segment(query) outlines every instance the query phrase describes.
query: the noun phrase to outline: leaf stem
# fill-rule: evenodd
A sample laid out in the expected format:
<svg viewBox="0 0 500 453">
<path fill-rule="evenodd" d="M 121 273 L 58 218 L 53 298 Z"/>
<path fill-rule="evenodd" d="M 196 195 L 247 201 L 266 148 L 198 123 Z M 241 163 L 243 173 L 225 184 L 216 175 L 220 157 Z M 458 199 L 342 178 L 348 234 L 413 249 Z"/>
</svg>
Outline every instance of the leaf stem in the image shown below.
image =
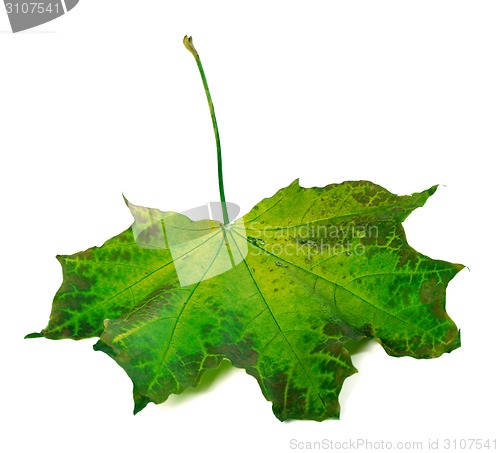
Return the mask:
<svg viewBox="0 0 500 453">
<path fill-rule="evenodd" d="M 230 222 L 227 210 L 224 188 L 223 180 L 221 147 L 219 134 L 214 107 L 207 81 L 199 55 L 194 46 L 192 41 L 192 37 L 185 36 L 183 41 L 185 46 L 195 58 L 202 80 L 204 87 L 210 111 L 215 137 L 217 151 L 218 171 L 219 192 L 223 216 L 224 225 L 229 225 Z"/>
</svg>

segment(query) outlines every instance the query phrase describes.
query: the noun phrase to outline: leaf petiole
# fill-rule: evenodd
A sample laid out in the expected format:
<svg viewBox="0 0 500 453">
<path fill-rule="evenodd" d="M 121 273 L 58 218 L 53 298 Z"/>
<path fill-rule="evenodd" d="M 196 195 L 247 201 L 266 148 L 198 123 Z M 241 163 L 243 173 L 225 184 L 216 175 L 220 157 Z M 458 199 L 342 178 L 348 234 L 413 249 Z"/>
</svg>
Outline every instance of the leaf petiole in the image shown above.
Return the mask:
<svg viewBox="0 0 500 453">
<path fill-rule="evenodd" d="M 222 158 L 220 140 L 213 102 L 212 101 L 210 92 L 204 71 L 199 55 L 192 42 L 192 37 L 185 36 L 183 42 L 185 46 L 195 58 L 202 80 L 204 87 L 210 111 L 215 137 L 217 151 L 218 171 L 219 192 L 223 216 L 224 224 L 226 226 L 230 224 L 226 203 L 223 180 L 222 165 Z"/>
</svg>

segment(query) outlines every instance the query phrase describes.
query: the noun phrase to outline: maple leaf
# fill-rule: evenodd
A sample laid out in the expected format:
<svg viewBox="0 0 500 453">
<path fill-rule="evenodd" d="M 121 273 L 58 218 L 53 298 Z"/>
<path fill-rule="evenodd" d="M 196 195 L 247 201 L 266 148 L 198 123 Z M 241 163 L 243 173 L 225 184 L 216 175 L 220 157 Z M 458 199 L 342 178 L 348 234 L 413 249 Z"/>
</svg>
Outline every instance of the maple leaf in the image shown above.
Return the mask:
<svg viewBox="0 0 500 453">
<path fill-rule="evenodd" d="M 100 337 L 94 348 L 110 355 L 127 373 L 133 382 L 136 414 L 150 402 L 161 403 L 171 395 L 197 385 L 206 369 L 216 368 L 224 358 L 256 378 L 265 397 L 273 403 L 273 411 L 280 420 L 339 418 L 340 410 L 338 398 L 345 378 L 356 372 L 345 344 L 365 338 L 376 339 L 390 355 L 431 359 L 460 346 L 459 331 L 444 309 L 447 284 L 464 266 L 432 259 L 417 252 L 407 244 L 402 222 L 435 192 L 436 186 L 410 196 L 398 196 L 368 181 L 355 181 L 305 189 L 296 181 L 259 203 L 242 218 L 230 224 L 225 204 L 217 126 L 206 80 L 196 51 L 190 49 L 197 60 L 204 82 L 216 132 L 223 220 L 191 220 L 185 215 L 137 206 L 125 200 L 135 220 L 132 226 L 104 244 L 73 255 L 58 257 L 63 269 L 63 283 L 55 296 L 48 326 L 37 335 L 52 339 Z M 194 48 L 186 37 L 185 46 Z"/>
</svg>

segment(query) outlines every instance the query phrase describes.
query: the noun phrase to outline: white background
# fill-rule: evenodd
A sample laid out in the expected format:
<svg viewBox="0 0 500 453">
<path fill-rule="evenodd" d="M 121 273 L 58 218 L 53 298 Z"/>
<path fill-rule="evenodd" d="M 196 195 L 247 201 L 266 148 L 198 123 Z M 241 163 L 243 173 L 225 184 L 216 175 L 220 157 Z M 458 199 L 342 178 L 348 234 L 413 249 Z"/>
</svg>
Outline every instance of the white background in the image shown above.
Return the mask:
<svg viewBox="0 0 500 453">
<path fill-rule="evenodd" d="M 498 156 L 500 149 L 500 3 L 491 1 L 323 1 L 115 0 L 84 0 L 62 18 L 24 33 L 12 35 L 6 15 L 0 7 L 0 32 L 1 268 L 1 406 L 5 419 L 0 427 L 0 450 L 7 452 L 221 452 L 290 452 L 290 439 L 312 441 L 366 438 L 372 441 L 426 441 L 437 438 L 491 438 L 498 435 L 498 197 Z M 244 212 L 298 177 L 305 187 L 366 178 L 402 195 L 423 190 L 437 183 L 442 185 L 425 207 L 414 212 L 405 223 L 409 243 L 425 255 L 468 265 L 449 285 L 447 310 L 462 330 L 462 348 L 435 360 L 394 359 L 375 343 L 352 358 L 360 373 L 347 380 L 341 395 L 341 421 L 282 423 L 275 419 L 255 380 L 240 370 L 226 370 L 202 392 L 192 391 L 132 416 L 132 385 L 123 370 L 104 354 L 92 351 L 93 341 L 22 340 L 25 334 L 45 328 L 54 294 L 62 280 L 55 254 L 69 254 L 99 244 L 128 227 L 132 219 L 122 200 L 122 192 L 134 203 L 178 212 L 217 198 L 216 158 L 209 114 L 195 62 L 181 42 L 185 34 L 192 35 L 203 61 L 214 100 L 222 138 L 227 199 L 239 204 Z"/>
</svg>

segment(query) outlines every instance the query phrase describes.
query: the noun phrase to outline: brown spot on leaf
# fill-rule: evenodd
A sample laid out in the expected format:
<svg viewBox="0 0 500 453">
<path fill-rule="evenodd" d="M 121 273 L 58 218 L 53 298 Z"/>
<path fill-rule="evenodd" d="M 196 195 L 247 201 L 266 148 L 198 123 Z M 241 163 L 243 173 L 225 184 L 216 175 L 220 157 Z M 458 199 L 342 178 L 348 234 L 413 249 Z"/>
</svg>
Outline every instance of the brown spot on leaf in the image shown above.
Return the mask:
<svg viewBox="0 0 500 453">
<path fill-rule="evenodd" d="M 63 289 L 68 292 L 84 291 L 88 291 L 95 282 L 95 277 L 88 278 L 75 274 L 70 274 L 65 276 L 61 289 Z"/>
<path fill-rule="evenodd" d="M 331 341 L 338 341 L 357 340 L 361 338 L 359 332 L 340 320 L 328 322 L 323 328 L 323 333 L 329 337 L 333 337 Z"/>
<path fill-rule="evenodd" d="M 294 384 L 293 378 L 286 373 L 282 371 L 269 378 L 264 380 L 264 384 L 272 398 L 273 403 L 273 411 L 280 420 L 289 419 L 300 419 L 302 414 L 307 412 L 307 389 L 299 387 Z"/>
<path fill-rule="evenodd" d="M 210 324 L 205 324 L 202 328 L 201 330 L 203 334 L 208 334 L 212 331 L 214 326 Z"/>
<path fill-rule="evenodd" d="M 217 348 L 218 352 L 223 355 L 231 361 L 234 365 L 238 367 L 242 367 L 253 366 L 257 364 L 258 355 L 257 351 L 253 348 L 253 344 L 252 340 L 248 336 L 245 339 L 237 343 L 230 343 L 224 344 Z"/>
<path fill-rule="evenodd" d="M 81 252 L 80 251 L 77 255 L 78 258 L 84 260 L 92 260 L 93 258 L 92 248 L 89 249 Z"/>
<path fill-rule="evenodd" d="M 323 333 L 328 336 L 335 336 L 338 331 L 338 328 L 336 324 L 332 323 L 328 323 L 324 326 L 323 331 Z"/>
<path fill-rule="evenodd" d="M 446 313 L 442 304 L 438 301 L 434 302 L 429 308 L 432 313 L 438 320 L 443 321 L 448 317 Z"/>
<path fill-rule="evenodd" d="M 372 337 L 374 334 L 373 328 L 371 323 L 366 323 L 360 330 L 363 334 L 369 337 Z"/>
<path fill-rule="evenodd" d="M 420 289 L 419 297 L 422 303 L 428 305 L 433 305 L 440 302 L 444 300 L 445 294 L 445 285 L 439 282 L 436 277 L 432 277 L 423 283 Z"/>
<path fill-rule="evenodd" d="M 399 253 L 399 260 L 397 264 L 398 267 L 403 267 L 407 265 L 407 264 L 411 264 L 416 258 L 416 253 L 413 249 L 408 246 L 405 246 L 400 248 Z"/>
<path fill-rule="evenodd" d="M 216 368 L 220 363 L 222 359 L 221 358 L 217 356 L 212 355 L 206 357 L 203 363 L 204 368 Z"/>
</svg>

